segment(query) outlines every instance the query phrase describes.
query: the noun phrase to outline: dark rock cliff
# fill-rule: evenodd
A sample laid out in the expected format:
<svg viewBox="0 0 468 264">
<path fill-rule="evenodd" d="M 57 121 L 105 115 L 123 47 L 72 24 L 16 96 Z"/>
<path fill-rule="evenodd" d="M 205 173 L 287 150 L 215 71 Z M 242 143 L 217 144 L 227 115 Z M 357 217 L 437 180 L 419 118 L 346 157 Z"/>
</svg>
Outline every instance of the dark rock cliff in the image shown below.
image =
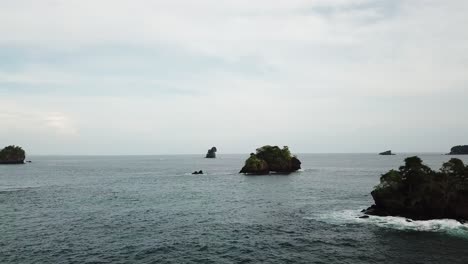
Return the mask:
<svg viewBox="0 0 468 264">
<path fill-rule="evenodd" d="M 422 163 L 421 159 L 415 156 L 405 159 L 405 165 L 400 167 L 399 170 L 392 170 L 381 176 L 380 183 L 371 193 L 375 203 L 364 212 L 371 215 L 390 216 L 400 216 L 418 220 L 438 219 L 447 218 L 468 220 L 468 168 L 460 159 L 452 158 L 448 162 L 444 163 L 440 171 L 434 171 Z"/>
<path fill-rule="evenodd" d="M 206 158 L 216 158 L 216 156 L 217 148 L 215 147 L 211 147 L 213 148 L 209 149 L 205 157 Z"/>
</svg>

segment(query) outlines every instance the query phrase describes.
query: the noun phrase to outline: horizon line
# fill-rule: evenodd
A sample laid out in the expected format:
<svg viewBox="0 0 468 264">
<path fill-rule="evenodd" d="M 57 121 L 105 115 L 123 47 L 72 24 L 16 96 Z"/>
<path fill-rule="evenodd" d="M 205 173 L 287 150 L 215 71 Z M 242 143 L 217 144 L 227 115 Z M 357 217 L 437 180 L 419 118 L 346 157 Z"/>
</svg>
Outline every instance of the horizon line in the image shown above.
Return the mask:
<svg viewBox="0 0 468 264">
<path fill-rule="evenodd" d="M 195 155 L 203 157 L 205 154 L 199 153 L 177 153 L 173 154 L 27 154 L 27 156 L 195 156 Z M 299 155 L 306 154 L 304 155 L 315 154 L 321 154 L 325 155 L 330 154 L 372 154 L 379 155 L 379 152 L 305 152 L 301 153 L 296 153 L 292 155 Z M 436 154 L 449 155 L 445 152 L 434 152 L 429 151 L 417 152 L 412 151 L 410 152 L 402 152 L 394 153 L 395 155 L 418 154 Z M 217 156 L 230 155 L 247 155 L 251 153 L 224 153 L 222 154 L 217 154 Z"/>
</svg>

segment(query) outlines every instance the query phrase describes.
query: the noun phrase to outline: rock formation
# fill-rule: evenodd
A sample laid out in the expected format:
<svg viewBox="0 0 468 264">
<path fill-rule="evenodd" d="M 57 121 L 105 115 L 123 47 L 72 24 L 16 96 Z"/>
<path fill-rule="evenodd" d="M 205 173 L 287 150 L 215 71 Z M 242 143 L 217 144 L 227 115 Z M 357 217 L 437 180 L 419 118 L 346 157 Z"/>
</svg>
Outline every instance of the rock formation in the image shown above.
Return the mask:
<svg viewBox="0 0 468 264">
<path fill-rule="evenodd" d="M 216 156 L 217 148 L 215 147 L 211 147 L 213 148 L 209 149 L 207 153 L 205 158 L 216 158 Z"/>
<path fill-rule="evenodd" d="M 385 151 L 378 154 L 380 155 L 396 155 L 392 153 L 391 150 L 387 150 L 389 151 Z"/>
<path fill-rule="evenodd" d="M 460 146 L 456 146 L 452 147 L 450 152 L 449 155 L 468 155 L 468 145 L 458 145 Z"/>
<path fill-rule="evenodd" d="M 381 176 L 380 182 L 371 193 L 376 204 L 363 211 L 369 215 L 392 216 L 400 216 L 409 218 L 415 220 L 423 220 L 448 218 L 462 220 L 468 220 L 468 168 L 460 159 L 452 158 L 448 162 L 444 163 L 440 171 L 434 171 L 422 163 L 422 160 L 418 157 L 414 156 L 405 159 L 405 165 L 400 167 L 399 170 L 391 170 Z"/>
<path fill-rule="evenodd" d="M 249 158 L 246 161 L 244 166 L 239 173 L 262 175 L 267 174 L 274 172 L 284 174 L 288 174 L 297 170 L 301 169 L 301 163 L 297 157 L 291 155 L 288 147 L 284 146 L 282 149 L 277 146 L 271 146 L 267 145 L 257 149 L 255 153 L 251 153 Z"/>
<path fill-rule="evenodd" d="M 25 152 L 21 147 L 12 145 L 4 148 L 0 151 L 0 164 L 23 164 L 25 159 Z"/>
</svg>

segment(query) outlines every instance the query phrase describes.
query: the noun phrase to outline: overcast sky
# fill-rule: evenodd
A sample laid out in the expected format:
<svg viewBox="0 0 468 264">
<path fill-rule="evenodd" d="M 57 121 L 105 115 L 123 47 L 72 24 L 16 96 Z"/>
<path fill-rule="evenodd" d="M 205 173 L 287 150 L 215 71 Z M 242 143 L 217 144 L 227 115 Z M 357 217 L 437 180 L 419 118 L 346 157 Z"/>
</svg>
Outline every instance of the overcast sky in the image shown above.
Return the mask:
<svg viewBox="0 0 468 264">
<path fill-rule="evenodd" d="M 0 145 L 16 144 L 23 146 L 29 154 L 171 154 L 204 153 L 210 146 L 217 146 L 220 153 L 249 153 L 262 144 L 289 145 L 294 153 L 378 152 L 390 149 L 396 152 L 448 152 L 452 145 L 468 144 L 468 1 L 464 0 L 386 0 L 196 0 L 145 1 L 138 0 L 0 0 Z"/>
</svg>

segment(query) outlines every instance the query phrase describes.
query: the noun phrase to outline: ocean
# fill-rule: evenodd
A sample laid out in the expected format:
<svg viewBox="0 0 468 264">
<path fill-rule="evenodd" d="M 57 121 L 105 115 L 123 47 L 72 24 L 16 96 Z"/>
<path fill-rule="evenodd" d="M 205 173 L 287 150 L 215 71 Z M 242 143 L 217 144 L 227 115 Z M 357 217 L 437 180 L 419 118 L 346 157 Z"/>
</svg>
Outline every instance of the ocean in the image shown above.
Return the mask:
<svg viewBox="0 0 468 264">
<path fill-rule="evenodd" d="M 380 175 L 403 164 L 403 159 L 411 154 L 380 156 L 373 154 L 299 154 L 303 169 L 299 172 L 288 175 L 246 176 L 238 173 L 248 155 L 218 155 L 218 159 L 204 159 L 202 155 L 149 156 L 29 156 L 32 164 L 0 166 L 0 263 L 324 263 L 328 264 L 337 263 L 468 263 L 468 226 L 453 220 L 407 221 L 403 218 L 371 216 L 367 219 L 360 219 L 361 211 L 373 203 L 370 193 L 379 182 Z M 436 170 L 451 157 L 439 154 L 419 154 L 426 164 Z M 203 170 L 205 175 L 191 175 L 194 170 Z M 464 161 L 468 163 L 468 156 L 460 156 Z"/>
</svg>

